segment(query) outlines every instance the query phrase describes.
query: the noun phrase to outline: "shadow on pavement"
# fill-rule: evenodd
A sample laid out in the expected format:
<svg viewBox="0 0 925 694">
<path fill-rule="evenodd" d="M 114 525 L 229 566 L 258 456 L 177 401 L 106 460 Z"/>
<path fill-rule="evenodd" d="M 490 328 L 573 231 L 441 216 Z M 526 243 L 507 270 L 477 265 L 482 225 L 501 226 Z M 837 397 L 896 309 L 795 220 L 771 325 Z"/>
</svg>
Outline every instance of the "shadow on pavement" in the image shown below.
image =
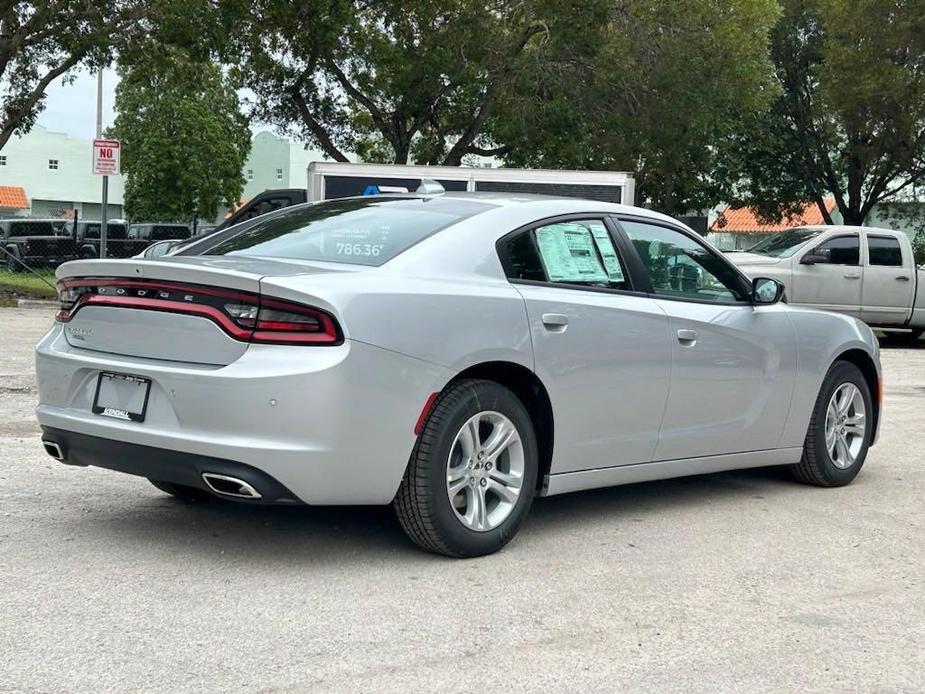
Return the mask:
<svg viewBox="0 0 925 694">
<path fill-rule="evenodd" d="M 223 501 L 185 502 L 165 496 L 130 500 L 102 516 L 94 513 L 81 523 L 88 534 L 107 533 L 113 546 L 170 546 L 170 550 L 213 560 L 217 551 L 226 560 L 292 566 L 294 561 L 315 563 L 355 561 L 363 563 L 399 556 L 431 561 L 435 557 L 420 552 L 403 533 L 389 506 L 289 507 L 250 506 Z M 785 494 L 792 482 L 787 471 L 780 468 L 763 468 L 636 484 L 537 499 L 521 532 L 535 537 L 573 531 L 604 516 L 630 522 L 671 509 L 710 504 L 729 498 L 764 498 L 763 494 Z"/>
</svg>

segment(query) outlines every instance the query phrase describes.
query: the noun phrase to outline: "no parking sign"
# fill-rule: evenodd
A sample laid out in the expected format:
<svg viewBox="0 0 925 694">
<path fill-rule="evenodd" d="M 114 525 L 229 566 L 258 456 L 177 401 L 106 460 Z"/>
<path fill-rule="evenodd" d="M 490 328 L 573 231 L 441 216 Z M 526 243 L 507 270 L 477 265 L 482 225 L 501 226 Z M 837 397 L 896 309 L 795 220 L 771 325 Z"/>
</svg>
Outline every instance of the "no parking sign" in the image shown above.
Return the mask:
<svg viewBox="0 0 925 694">
<path fill-rule="evenodd" d="M 100 175 L 120 175 L 120 142 L 117 140 L 103 139 L 93 139 L 93 173 Z"/>
</svg>

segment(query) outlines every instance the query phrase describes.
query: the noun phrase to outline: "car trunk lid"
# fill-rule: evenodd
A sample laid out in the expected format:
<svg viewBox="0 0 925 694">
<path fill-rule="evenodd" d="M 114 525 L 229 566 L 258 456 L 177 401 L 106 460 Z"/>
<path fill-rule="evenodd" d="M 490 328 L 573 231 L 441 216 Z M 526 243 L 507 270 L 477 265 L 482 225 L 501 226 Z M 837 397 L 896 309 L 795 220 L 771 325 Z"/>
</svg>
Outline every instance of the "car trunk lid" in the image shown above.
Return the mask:
<svg viewBox="0 0 925 694">
<path fill-rule="evenodd" d="M 332 272 L 328 269 L 300 264 L 251 258 L 186 256 L 160 259 L 88 260 L 69 263 L 57 270 L 63 309 L 58 313 L 68 343 L 78 348 L 126 356 L 213 365 L 227 365 L 240 358 L 247 350 L 253 329 L 247 326 L 246 313 L 260 302 L 260 283 L 263 278 Z"/>
</svg>

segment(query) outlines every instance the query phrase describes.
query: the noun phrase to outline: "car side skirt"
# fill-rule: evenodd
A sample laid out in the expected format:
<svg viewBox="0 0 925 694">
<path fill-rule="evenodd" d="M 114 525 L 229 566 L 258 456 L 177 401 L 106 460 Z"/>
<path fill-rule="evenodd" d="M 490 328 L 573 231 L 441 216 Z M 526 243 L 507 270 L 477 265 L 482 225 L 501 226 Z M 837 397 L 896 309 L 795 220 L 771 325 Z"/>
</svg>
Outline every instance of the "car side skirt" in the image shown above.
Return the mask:
<svg viewBox="0 0 925 694">
<path fill-rule="evenodd" d="M 678 477 L 765 466 L 792 464 L 799 462 L 803 451 L 802 447 L 788 448 L 710 456 L 637 464 L 548 475 L 541 495 L 548 496 L 590 489 L 666 479 Z"/>
</svg>

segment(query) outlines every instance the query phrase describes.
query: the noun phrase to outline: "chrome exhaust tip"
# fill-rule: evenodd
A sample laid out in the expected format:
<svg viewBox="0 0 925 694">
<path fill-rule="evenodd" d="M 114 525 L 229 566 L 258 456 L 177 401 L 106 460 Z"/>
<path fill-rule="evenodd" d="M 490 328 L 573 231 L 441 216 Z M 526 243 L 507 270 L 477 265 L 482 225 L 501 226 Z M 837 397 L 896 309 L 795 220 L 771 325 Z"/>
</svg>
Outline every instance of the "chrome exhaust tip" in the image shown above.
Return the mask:
<svg viewBox="0 0 925 694">
<path fill-rule="evenodd" d="M 46 452 L 55 459 L 61 462 L 65 461 L 65 456 L 60 445 L 55 442 L 47 440 L 42 440 L 42 444 Z"/>
<path fill-rule="evenodd" d="M 214 492 L 220 495 L 224 496 L 254 500 L 262 498 L 262 495 L 250 484 L 240 479 L 225 475 L 215 473 L 205 472 L 201 475 L 206 485 Z"/>
</svg>

